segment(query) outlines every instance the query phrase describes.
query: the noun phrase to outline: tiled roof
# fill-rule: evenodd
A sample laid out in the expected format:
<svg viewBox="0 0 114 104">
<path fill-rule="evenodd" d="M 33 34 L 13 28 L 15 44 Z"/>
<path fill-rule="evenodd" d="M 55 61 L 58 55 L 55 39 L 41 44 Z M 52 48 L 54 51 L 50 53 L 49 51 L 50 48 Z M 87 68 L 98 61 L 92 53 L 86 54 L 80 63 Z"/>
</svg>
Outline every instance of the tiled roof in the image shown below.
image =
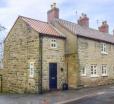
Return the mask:
<svg viewBox="0 0 114 104">
<path fill-rule="evenodd" d="M 55 30 L 52 25 L 46 22 L 41 21 L 29 18 L 21 16 L 19 17 L 22 18 L 25 22 L 29 24 L 30 28 L 31 27 L 38 32 L 43 34 L 48 35 L 59 37 L 66 37 L 64 36 Z"/>
<path fill-rule="evenodd" d="M 111 35 L 107 33 L 100 32 L 97 30 L 85 27 L 83 27 L 75 23 L 70 22 L 65 20 L 60 19 L 56 19 L 52 22 L 54 23 L 58 23 L 63 26 L 63 27 L 67 29 L 74 34 L 78 36 L 89 38 L 96 40 L 105 41 L 106 42 L 113 43 L 114 45 L 114 36 Z"/>
</svg>

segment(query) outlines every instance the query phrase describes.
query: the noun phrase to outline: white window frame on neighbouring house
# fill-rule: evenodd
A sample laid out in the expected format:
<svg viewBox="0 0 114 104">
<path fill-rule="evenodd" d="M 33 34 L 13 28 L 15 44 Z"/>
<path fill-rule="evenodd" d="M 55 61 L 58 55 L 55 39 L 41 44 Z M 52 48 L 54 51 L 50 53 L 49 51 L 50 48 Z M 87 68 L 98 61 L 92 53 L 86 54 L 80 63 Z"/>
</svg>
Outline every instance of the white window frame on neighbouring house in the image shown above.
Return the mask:
<svg viewBox="0 0 114 104">
<path fill-rule="evenodd" d="M 90 67 L 91 75 L 91 77 L 98 77 L 97 70 L 97 65 L 96 64 L 92 64 Z"/>
<path fill-rule="evenodd" d="M 105 43 L 101 43 L 101 54 L 108 54 L 107 49 L 107 44 Z"/>
<path fill-rule="evenodd" d="M 102 64 L 101 68 L 102 74 L 102 76 L 108 76 L 107 71 L 107 65 L 106 64 Z"/>
<path fill-rule="evenodd" d="M 29 69 L 29 77 L 32 78 L 34 77 L 34 62 L 30 62 L 29 66 L 30 64 Z"/>
<path fill-rule="evenodd" d="M 57 48 L 57 43 L 56 39 L 51 39 L 50 47 L 53 48 Z"/>
<path fill-rule="evenodd" d="M 86 76 L 86 67 L 83 67 L 81 70 L 81 76 Z"/>
</svg>

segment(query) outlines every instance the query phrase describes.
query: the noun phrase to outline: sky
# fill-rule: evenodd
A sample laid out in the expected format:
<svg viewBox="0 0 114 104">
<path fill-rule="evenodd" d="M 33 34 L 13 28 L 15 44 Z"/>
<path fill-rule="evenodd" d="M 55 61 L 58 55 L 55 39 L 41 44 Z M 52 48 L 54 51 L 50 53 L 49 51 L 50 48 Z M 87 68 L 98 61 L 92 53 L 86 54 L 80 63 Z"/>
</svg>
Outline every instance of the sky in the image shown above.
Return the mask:
<svg viewBox="0 0 114 104">
<path fill-rule="evenodd" d="M 44 21 L 47 21 L 47 12 L 50 8 L 50 5 L 54 2 L 58 3 L 57 4 L 57 6 L 60 10 L 60 18 L 71 21 L 76 23 L 78 18 L 79 18 L 82 13 L 86 13 L 90 20 L 90 27 L 97 29 L 98 29 L 98 26 L 100 26 L 102 22 L 102 21 L 107 20 L 108 23 L 110 27 L 110 31 L 111 35 L 114 28 L 114 0 L 0 0 L 0 23 L 1 25 L 6 27 L 6 30 L 1 32 L 0 33 L 0 39 L 4 39 L 6 35 L 7 35 L 9 30 L 10 30 L 13 25 L 15 21 L 19 15 L 28 17 Z M 96 21 L 99 20 L 99 22 Z"/>
</svg>

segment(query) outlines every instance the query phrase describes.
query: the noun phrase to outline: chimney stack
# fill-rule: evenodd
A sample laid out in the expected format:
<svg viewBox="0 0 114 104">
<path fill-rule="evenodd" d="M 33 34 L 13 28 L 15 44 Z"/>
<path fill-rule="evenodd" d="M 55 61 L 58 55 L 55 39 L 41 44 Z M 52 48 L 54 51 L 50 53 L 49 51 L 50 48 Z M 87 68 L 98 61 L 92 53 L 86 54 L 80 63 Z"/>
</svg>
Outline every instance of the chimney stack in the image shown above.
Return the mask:
<svg viewBox="0 0 114 104">
<path fill-rule="evenodd" d="M 99 30 L 100 32 L 109 33 L 109 24 L 108 26 L 107 21 L 103 21 L 101 27 L 100 25 Z"/>
<path fill-rule="evenodd" d="M 114 34 L 114 29 L 113 31 L 113 36 Z"/>
<path fill-rule="evenodd" d="M 56 7 L 56 3 L 54 3 L 51 5 L 51 9 L 47 12 L 47 16 L 48 22 L 51 22 L 53 19 L 58 18 L 59 18 L 59 8 Z"/>
<path fill-rule="evenodd" d="M 79 18 L 78 23 L 79 25 L 85 27 L 89 27 L 89 19 L 86 14 L 82 13 L 82 16 Z"/>
</svg>

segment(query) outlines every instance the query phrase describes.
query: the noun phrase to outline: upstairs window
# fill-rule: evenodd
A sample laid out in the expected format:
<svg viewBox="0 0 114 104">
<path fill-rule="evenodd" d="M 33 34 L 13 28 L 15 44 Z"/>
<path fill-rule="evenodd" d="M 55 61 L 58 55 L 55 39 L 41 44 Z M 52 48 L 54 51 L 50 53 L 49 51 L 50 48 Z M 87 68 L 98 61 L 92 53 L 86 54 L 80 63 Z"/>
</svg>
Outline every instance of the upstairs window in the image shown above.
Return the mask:
<svg viewBox="0 0 114 104">
<path fill-rule="evenodd" d="M 107 76 L 107 65 L 102 65 L 101 68 L 102 72 L 102 76 Z"/>
<path fill-rule="evenodd" d="M 51 48 L 57 48 L 57 44 L 56 39 L 51 39 Z"/>
<path fill-rule="evenodd" d="M 106 43 L 101 43 L 101 53 L 104 54 L 108 54 L 107 51 L 107 47 Z"/>
</svg>

